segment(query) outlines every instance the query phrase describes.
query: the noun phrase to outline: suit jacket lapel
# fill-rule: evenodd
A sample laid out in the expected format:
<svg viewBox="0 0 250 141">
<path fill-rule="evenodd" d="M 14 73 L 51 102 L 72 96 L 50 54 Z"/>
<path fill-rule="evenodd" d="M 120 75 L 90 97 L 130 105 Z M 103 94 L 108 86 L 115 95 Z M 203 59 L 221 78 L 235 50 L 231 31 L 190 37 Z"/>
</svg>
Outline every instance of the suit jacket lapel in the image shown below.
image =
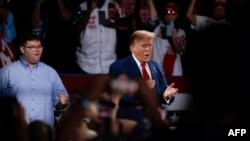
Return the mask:
<svg viewBox="0 0 250 141">
<path fill-rule="evenodd" d="M 126 61 L 128 61 L 124 64 L 126 64 L 125 68 L 126 67 L 128 71 L 127 71 L 130 77 L 131 76 L 135 77 L 138 76 L 142 76 L 139 67 L 138 69 L 138 65 L 137 65 L 135 60 L 134 59 L 132 55 L 130 55 Z"/>
<path fill-rule="evenodd" d="M 153 63 L 152 64 L 150 60 L 148 63 L 151 73 L 151 75 L 152 79 L 158 78 L 157 77 L 157 72 L 154 64 Z"/>
</svg>

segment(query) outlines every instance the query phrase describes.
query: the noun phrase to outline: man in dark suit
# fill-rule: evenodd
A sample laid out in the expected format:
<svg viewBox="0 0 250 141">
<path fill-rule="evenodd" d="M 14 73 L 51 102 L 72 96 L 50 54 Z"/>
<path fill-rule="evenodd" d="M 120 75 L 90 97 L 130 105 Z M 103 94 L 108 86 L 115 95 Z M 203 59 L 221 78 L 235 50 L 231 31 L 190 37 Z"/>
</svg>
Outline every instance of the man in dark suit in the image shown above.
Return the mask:
<svg viewBox="0 0 250 141">
<path fill-rule="evenodd" d="M 131 54 L 125 58 L 117 60 L 110 66 L 109 73 L 112 77 L 118 77 L 123 74 L 127 76 L 130 79 L 140 78 L 144 78 L 145 82 L 149 88 L 154 90 L 154 92 L 159 100 L 159 104 L 170 104 L 173 99 L 175 94 L 177 94 L 178 90 L 177 88 L 174 88 L 174 83 L 167 85 L 166 77 L 162 66 L 152 60 L 151 59 L 155 34 L 151 32 L 143 30 L 137 30 L 131 35 L 130 40 L 130 48 Z M 147 126 L 144 122 L 145 116 L 144 111 L 139 108 L 133 104 L 127 104 L 137 100 L 132 94 L 126 94 L 121 97 L 120 102 L 119 108 L 117 112 L 117 118 L 124 119 L 128 121 L 134 121 L 135 125 L 132 129 L 132 135 L 137 135 L 142 134 L 143 136 L 146 126 Z M 146 71 L 142 68 L 141 64 L 144 64 Z"/>
</svg>

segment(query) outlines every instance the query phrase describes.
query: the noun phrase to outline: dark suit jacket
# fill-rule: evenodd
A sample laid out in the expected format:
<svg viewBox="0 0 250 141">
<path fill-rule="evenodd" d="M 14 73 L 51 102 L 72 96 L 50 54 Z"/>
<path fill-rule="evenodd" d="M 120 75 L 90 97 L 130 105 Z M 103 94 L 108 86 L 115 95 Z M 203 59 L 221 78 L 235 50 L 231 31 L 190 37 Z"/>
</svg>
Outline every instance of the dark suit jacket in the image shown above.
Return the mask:
<svg viewBox="0 0 250 141">
<path fill-rule="evenodd" d="M 132 78 L 142 77 L 142 75 L 138 66 L 132 55 L 130 55 L 127 57 L 122 59 L 118 59 L 118 60 L 111 64 L 109 71 L 109 75 L 110 74 L 114 77 L 116 77 L 122 74 L 126 74 L 128 77 L 134 79 Z M 155 92 L 160 101 L 158 102 L 165 104 L 166 104 L 166 102 L 163 97 L 163 93 L 167 86 L 167 83 L 164 71 L 162 67 L 157 63 L 151 60 L 148 63 L 151 73 L 152 79 L 155 80 Z"/>
<path fill-rule="evenodd" d="M 132 120 L 137 121 L 137 125 L 133 131 L 132 136 L 140 137 L 145 135 L 145 131 L 147 131 L 147 122 L 146 124 L 144 120 L 145 118 L 145 114 L 143 110 L 137 108 L 133 105 L 135 104 L 132 102 L 137 100 L 132 96 L 128 94 L 127 96 L 126 94 L 121 98 L 119 107 L 117 113 L 117 118 L 129 119 Z M 114 63 L 112 63 L 109 70 L 109 74 L 113 77 L 117 77 L 122 74 L 126 74 L 130 79 L 137 79 L 138 77 L 142 77 L 142 75 L 138 66 L 132 55 L 130 55 L 125 58 L 116 60 Z M 160 103 L 166 104 L 166 102 L 163 97 L 163 93 L 167 87 L 167 83 L 164 71 L 162 66 L 161 66 L 157 63 L 151 60 L 148 63 L 151 73 L 152 79 L 155 80 L 155 93 L 159 99 L 159 103 L 162 104 Z M 170 104 L 174 99 L 172 98 L 168 104 Z"/>
</svg>

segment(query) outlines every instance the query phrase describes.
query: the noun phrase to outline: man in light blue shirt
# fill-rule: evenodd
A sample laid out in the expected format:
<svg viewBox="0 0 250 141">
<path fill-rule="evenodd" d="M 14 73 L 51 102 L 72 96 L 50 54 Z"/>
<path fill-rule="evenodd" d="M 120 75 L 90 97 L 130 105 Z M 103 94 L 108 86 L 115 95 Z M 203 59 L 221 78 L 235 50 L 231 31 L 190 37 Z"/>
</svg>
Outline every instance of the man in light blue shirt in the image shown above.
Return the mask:
<svg viewBox="0 0 250 141">
<path fill-rule="evenodd" d="M 0 97 L 5 96 L 17 97 L 18 101 L 22 104 L 25 110 L 26 116 L 29 122 L 39 119 L 44 121 L 54 127 L 54 110 L 65 110 L 69 105 L 69 101 L 67 90 L 63 84 L 61 79 L 57 72 L 51 67 L 40 61 L 41 56 L 43 51 L 43 47 L 41 44 L 40 38 L 36 35 L 31 34 L 24 37 L 20 42 L 20 50 L 22 54 L 19 60 L 7 65 L 1 69 L 0 74 Z"/>
</svg>

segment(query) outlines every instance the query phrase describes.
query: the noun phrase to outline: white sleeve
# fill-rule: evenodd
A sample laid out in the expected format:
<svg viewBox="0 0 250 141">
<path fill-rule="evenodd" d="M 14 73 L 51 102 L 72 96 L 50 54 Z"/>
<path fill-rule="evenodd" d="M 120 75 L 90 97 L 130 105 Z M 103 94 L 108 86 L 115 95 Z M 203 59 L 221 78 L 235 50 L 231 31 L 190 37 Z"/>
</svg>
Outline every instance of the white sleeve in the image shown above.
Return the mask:
<svg viewBox="0 0 250 141">
<path fill-rule="evenodd" d="M 196 25 L 191 24 L 191 29 L 193 29 L 197 31 L 201 31 L 202 30 L 212 22 L 215 21 L 213 19 L 207 16 L 197 15 L 196 16 Z"/>
</svg>

